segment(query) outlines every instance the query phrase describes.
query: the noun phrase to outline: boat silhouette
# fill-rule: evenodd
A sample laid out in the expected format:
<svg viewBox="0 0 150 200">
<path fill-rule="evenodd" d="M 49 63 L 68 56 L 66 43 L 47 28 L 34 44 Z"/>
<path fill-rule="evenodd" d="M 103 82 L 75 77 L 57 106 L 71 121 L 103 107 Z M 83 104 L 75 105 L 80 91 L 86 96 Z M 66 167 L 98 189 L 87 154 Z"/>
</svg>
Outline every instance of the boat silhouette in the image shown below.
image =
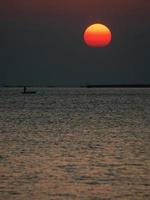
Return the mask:
<svg viewBox="0 0 150 200">
<path fill-rule="evenodd" d="M 27 91 L 27 87 L 25 86 L 24 86 L 22 94 L 36 94 L 36 91 Z"/>
</svg>

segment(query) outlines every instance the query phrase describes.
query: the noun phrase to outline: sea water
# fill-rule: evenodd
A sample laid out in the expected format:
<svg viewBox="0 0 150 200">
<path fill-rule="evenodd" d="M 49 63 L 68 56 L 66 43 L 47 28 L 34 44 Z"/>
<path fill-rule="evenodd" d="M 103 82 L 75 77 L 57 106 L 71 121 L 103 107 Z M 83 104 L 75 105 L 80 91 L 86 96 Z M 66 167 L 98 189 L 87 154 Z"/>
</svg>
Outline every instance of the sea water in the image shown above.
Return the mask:
<svg viewBox="0 0 150 200">
<path fill-rule="evenodd" d="M 22 94 L 22 88 L 0 88 L 0 200 L 72 200 L 76 199 L 87 200 L 146 200 L 150 199 L 150 89 L 138 89 L 92 88 L 36 88 L 37 94 Z"/>
</svg>

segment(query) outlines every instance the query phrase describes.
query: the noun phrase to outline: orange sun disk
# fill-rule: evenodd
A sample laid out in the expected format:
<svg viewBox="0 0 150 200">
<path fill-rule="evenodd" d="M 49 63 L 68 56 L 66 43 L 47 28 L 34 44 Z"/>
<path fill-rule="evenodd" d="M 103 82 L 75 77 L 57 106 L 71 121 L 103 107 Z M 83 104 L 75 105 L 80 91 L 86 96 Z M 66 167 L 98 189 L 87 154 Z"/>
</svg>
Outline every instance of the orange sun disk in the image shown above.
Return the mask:
<svg viewBox="0 0 150 200">
<path fill-rule="evenodd" d="M 106 46 L 111 42 L 112 36 L 111 32 L 105 25 L 101 24 L 94 24 L 90 26 L 85 30 L 84 35 L 84 40 L 87 45 L 93 47 L 104 47 Z"/>
</svg>

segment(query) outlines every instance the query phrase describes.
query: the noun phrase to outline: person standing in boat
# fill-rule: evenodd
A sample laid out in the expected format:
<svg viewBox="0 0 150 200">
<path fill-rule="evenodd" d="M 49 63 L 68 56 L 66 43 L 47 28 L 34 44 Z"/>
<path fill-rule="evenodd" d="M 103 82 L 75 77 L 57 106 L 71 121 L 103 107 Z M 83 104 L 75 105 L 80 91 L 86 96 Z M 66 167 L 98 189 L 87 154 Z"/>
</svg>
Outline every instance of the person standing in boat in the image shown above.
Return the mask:
<svg viewBox="0 0 150 200">
<path fill-rule="evenodd" d="M 27 89 L 25 85 L 24 88 L 24 93 L 26 93 Z"/>
<path fill-rule="evenodd" d="M 35 91 L 29 91 L 31 90 L 27 91 L 27 87 L 25 85 L 23 88 L 23 94 L 35 94 L 37 92 Z"/>
</svg>

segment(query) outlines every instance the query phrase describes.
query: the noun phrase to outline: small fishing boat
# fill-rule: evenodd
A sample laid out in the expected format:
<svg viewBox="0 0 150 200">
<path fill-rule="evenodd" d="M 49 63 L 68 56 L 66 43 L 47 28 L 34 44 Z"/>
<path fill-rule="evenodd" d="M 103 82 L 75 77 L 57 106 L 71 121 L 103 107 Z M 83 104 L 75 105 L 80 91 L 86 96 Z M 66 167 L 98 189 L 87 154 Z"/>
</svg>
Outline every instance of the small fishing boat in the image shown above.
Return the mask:
<svg viewBox="0 0 150 200">
<path fill-rule="evenodd" d="M 36 94 L 36 91 L 27 91 L 27 87 L 25 85 L 24 88 L 24 92 L 23 90 L 22 94 Z"/>
</svg>

